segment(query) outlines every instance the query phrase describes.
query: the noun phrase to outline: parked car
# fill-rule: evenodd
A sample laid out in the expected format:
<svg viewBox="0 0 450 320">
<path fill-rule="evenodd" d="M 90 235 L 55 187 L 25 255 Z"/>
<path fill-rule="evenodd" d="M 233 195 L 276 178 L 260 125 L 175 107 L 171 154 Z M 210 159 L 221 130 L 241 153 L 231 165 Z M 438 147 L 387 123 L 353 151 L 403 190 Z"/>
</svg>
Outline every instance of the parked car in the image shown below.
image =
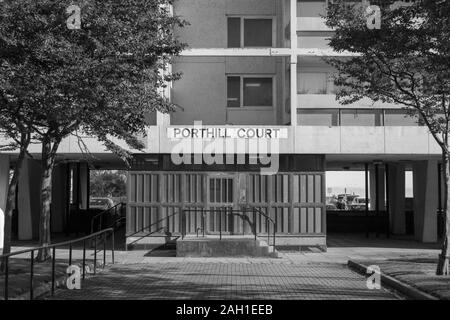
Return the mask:
<svg viewBox="0 0 450 320">
<path fill-rule="evenodd" d="M 114 204 L 113 200 L 107 197 L 96 197 L 90 199 L 90 206 L 89 204 L 90 209 L 94 209 L 107 210 L 110 208 L 111 208 L 115 205 Z"/>
<path fill-rule="evenodd" d="M 361 197 L 357 197 L 355 198 L 354 198 L 352 203 L 350 205 L 350 210 L 355 210 L 360 211 L 365 210 L 366 206 L 366 199 Z"/>
<path fill-rule="evenodd" d="M 337 206 L 336 205 L 331 203 L 327 203 L 326 206 L 326 210 L 337 210 Z"/>
</svg>

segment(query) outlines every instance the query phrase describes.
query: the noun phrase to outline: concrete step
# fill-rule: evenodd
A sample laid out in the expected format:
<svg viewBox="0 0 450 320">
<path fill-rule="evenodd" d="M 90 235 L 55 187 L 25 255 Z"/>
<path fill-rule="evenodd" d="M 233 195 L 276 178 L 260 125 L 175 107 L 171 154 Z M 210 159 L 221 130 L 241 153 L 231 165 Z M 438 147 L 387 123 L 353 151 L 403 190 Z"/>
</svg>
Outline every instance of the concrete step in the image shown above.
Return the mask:
<svg viewBox="0 0 450 320">
<path fill-rule="evenodd" d="M 184 239 L 177 239 L 177 256 L 184 257 L 269 257 L 278 258 L 278 252 L 273 247 L 268 245 L 264 240 L 256 240 L 249 238 L 234 238 L 228 237 L 221 240 L 217 238 L 206 237 L 206 238 L 187 237 Z"/>
</svg>

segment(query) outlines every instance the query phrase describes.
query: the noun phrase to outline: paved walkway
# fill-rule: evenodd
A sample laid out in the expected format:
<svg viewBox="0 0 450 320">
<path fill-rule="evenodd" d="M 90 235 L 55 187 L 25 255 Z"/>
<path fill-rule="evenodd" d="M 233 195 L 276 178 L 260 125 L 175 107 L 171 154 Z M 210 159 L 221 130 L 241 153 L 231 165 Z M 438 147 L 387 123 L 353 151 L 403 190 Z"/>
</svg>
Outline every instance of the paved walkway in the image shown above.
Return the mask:
<svg viewBox="0 0 450 320">
<path fill-rule="evenodd" d="M 54 299 L 165 299 L 169 298 L 186 299 L 352 299 L 391 299 L 399 297 L 386 290 L 368 290 L 364 277 L 348 269 L 346 264 L 349 259 L 358 260 L 381 260 L 410 258 L 436 258 L 439 252 L 438 245 L 425 245 L 405 239 L 388 239 L 371 237 L 367 239 L 363 236 L 347 236 L 343 235 L 328 237 L 328 249 L 326 253 L 290 251 L 282 251 L 279 259 L 259 258 L 176 258 L 174 252 L 124 251 L 115 251 L 116 264 L 108 268 L 100 274 L 82 282 L 82 291 L 71 291 L 59 288 Z M 59 249 L 57 255 L 60 260 L 68 260 L 68 249 Z M 73 259 L 80 259 L 83 251 L 78 248 L 73 251 Z M 87 253 L 88 260 L 93 261 L 92 248 Z M 107 263 L 111 262 L 111 252 L 107 251 Z"/>
<path fill-rule="evenodd" d="M 219 259 L 213 259 L 217 261 L 200 263 L 196 262 L 180 263 L 173 263 L 114 265 L 103 273 L 83 282 L 81 290 L 59 289 L 53 299 L 81 300 L 126 299 L 215 299 L 223 300 L 234 299 L 345 299 L 394 299 L 399 298 L 385 289 L 375 290 L 367 290 L 365 277 L 361 276 L 342 265 L 336 264 L 294 264 L 260 260 L 258 263 L 249 263 L 245 258 L 240 262 L 225 263 Z"/>
</svg>

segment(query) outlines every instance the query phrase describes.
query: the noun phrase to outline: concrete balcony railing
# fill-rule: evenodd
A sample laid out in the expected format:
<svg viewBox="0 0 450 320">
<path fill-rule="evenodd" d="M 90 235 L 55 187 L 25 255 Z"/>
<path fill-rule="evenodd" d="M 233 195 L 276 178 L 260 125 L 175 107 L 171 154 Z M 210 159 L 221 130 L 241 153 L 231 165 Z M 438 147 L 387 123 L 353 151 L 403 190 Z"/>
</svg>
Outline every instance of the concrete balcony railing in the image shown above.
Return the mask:
<svg viewBox="0 0 450 320">
<path fill-rule="evenodd" d="M 275 126 L 286 131 L 288 136 L 278 141 L 279 153 L 292 154 L 374 154 L 380 155 L 385 154 L 406 154 L 429 155 L 438 155 L 442 152 L 426 127 L 401 126 L 381 127 L 357 126 L 329 127 L 323 126 Z M 149 132 L 149 145 L 147 151 L 151 153 L 171 153 L 181 143 L 191 143 L 187 140 L 169 138 L 168 130 L 175 128 L 180 128 L 180 126 L 159 127 L 151 126 Z M 203 142 L 207 145 L 213 144 L 222 145 L 226 143 L 226 139 L 210 139 Z M 210 126 L 215 127 L 240 128 L 240 126 Z M 243 142 L 248 146 L 248 140 Z M 257 128 L 259 126 L 251 126 Z"/>
<path fill-rule="evenodd" d="M 325 19 L 321 17 L 298 17 L 297 20 L 297 31 L 300 32 L 308 32 L 312 31 L 319 32 L 330 32 L 334 30 L 332 29 L 327 26 L 326 27 Z"/>
<path fill-rule="evenodd" d="M 313 109 L 322 108 L 358 108 L 395 109 L 400 107 L 394 104 L 375 102 L 369 99 L 364 98 L 357 102 L 352 104 L 343 106 L 336 100 L 336 96 L 333 94 L 298 94 L 297 101 L 297 108 L 315 108 Z"/>
</svg>

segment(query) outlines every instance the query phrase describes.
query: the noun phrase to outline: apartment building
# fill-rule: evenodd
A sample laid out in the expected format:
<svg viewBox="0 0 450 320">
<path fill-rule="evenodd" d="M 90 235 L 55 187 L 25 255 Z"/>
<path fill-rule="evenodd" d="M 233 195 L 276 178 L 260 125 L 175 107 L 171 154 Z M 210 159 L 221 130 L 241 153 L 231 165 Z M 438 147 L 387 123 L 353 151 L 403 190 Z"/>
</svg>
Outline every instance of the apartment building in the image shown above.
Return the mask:
<svg viewBox="0 0 450 320">
<path fill-rule="evenodd" d="M 150 119 L 146 151 L 136 154 L 128 179 L 127 243 L 165 241 L 167 235 L 175 236 L 183 232 L 194 234 L 200 231 L 207 233 L 250 234 L 255 231 L 262 237 L 275 230 L 278 245 L 315 246 L 326 248 L 327 222 L 325 191 L 326 187 L 325 174 L 327 170 L 366 170 L 370 180 L 370 202 L 379 210 L 388 214 L 390 233 L 401 234 L 405 232 L 404 204 L 405 192 L 405 170 L 413 170 L 415 236 L 419 241 L 432 242 L 437 240 L 436 210 L 440 207 L 438 164 L 441 151 L 425 127 L 420 126 L 397 105 L 378 103 L 364 99 L 351 105 L 340 105 L 335 99 L 335 88 L 332 80 L 333 70 L 322 58 L 333 56 L 345 58 L 348 54 L 334 52 L 328 45 L 328 38 L 332 33 L 322 18 L 326 11 L 326 0 L 181 0 L 174 3 L 173 12 L 191 23 L 176 32 L 189 47 L 173 63 L 171 70 L 182 73 L 182 78 L 163 91 L 180 108 L 172 114 L 156 114 Z M 87 166 L 83 164 L 61 166 L 61 180 L 55 179 L 55 183 L 67 181 L 67 174 L 79 177 L 77 184 L 85 185 Z M 118 161 L 93 142 L 91 146 L 99 160 L 99 167 L 118 167 Z M 73 142 L 62 146 L 61 154 L 68 160 L 78 161 Z M 239 210 L 252 221 L 252 208 L 257 208 L 255 230 L 232 212 Z M 82 203 L 87 203 L 88 187 L 82 187 L 75 197 Z M 55 229 L 63 229 L 64 219 L 55 218 Z M 264 172 L 269 167 L 276 170 Z M 31 203 L 27 197 L 23 203 Z"/>
</svg>

